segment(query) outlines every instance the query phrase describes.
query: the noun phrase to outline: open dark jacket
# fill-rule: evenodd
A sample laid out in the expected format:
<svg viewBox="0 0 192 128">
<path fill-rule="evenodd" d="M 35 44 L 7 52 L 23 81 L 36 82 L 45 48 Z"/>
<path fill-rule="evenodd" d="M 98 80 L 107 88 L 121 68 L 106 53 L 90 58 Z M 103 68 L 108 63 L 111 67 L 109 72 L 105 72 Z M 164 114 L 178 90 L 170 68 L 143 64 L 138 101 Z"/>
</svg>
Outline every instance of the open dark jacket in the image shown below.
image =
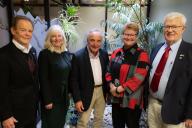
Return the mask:
<svg viewBox="0 0 192 128">
<path fill-rule="evenodd" d="M 30 49 L 34 60 L 36 64 L 36 68 L 34 72 L 35 73 L 31 73 L 26 59 L 27 54 L 24 53 L 20 50 L 11 42 L 9 44 L 0 49 L 0 121 L 4 121 L 6 119 L 11 117 L 12 116 L 17 119 L 20 126 L 24 126 L 26 122 L 27 123 L 31 122 L 31 123 L 36 121 L 37 107 L 39 86 L 38 81 L 37 65 L 36 58 L 36 52 L 34 48 Z"/>
<path fill-rule="evenodd" d="M 163 100 L 162 101 L 162 107 L 161 112 L 162 118 L 165 123 L 172 124 L 177 124 L 182 122 L 187 119 L 192 119 L 192 44 L 182 41 L 177 53 L 172 70 L 168 81 Z M 161 48 L 162 44 L 159 44 L 153 51 L 151 55 L 151 61 L 153 61 L 159 49 Z"/>
<path fill-rule="evenodd" d="M 84 107 L 84 111 L 85 111 L 89 108 L 92 98 L 94 87 L 94 80 L 91 65 L 89 55 L 87 48 L 88 47 L 86 47 L 82 49 L 75 54 L 72 60 L 72 69 L 70 77 L 70 86 L 72 93 L 72 95 L 75 103 L 76 102 L 82 100 Z M 107 91 L 107 87 L 105 79 L 105 75 L 107 67 L 108 62 L 109 60 L 107 52 L 104 52 L 106 51 L 100 49 L 99 54 L 99 56 L 101 64 L 102 72 L 103 88 L 104 96 Z"/>
</svg>

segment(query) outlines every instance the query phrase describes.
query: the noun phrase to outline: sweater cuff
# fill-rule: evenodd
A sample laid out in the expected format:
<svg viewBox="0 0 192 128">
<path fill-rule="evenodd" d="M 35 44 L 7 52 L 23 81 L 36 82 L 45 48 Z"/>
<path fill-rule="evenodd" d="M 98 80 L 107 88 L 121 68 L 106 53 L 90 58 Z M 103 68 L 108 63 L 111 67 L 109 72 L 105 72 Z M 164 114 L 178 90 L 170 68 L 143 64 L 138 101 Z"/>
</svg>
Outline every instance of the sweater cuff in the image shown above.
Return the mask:
<svg viewBox="0 0 192 128">
<path fill-rule="evenodd" d="M 124 87 L 125 91 L 129 94 L 131 94 L 133 91 L 127 87 Z"/>
<path fill-rule="evenodd" d="M 7 119 L 13 116 L 12 114 L 8 112 L 9 113 L 3 113 L 0 118 L 1 123 L 2 122 Z"/>
</svg>

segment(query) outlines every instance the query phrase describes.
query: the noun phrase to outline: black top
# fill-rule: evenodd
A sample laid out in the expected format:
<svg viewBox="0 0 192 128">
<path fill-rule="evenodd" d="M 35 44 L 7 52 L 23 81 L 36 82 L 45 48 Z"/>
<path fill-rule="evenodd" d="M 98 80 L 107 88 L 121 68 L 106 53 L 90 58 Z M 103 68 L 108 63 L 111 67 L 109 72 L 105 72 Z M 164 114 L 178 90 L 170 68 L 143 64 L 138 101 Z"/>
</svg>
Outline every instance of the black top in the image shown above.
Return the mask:
<svg viewBox="0 0 192 128">
<path fill-rule="evenodd" d="M 66 51 L 59 54 L 59 53 L 52 52 L 47 49 L 45 49 L 40 52 L 38 61 L 39 63 L 39 71 L 40 83 L 40 87 L 43 103 L 45 105 L 49 104 L 50 103 L 64 103 L 68 102 L 68 81 L 69 73 L 71 69 L 71 64 L 72 54 Z"/>
</svg>

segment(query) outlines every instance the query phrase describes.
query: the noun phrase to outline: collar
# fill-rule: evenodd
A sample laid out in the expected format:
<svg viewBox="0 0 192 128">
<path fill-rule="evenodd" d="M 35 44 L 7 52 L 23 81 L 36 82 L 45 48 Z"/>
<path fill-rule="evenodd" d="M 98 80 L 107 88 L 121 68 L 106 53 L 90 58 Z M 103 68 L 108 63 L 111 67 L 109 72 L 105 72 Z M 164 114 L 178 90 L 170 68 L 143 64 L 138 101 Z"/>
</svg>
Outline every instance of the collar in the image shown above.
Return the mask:
<svg viewBox="0 0 192 128">
<path fill-rule="evenodd" d="M 32 47 L 32 45 L 30 43 L 28 48 L 27 48 L 23 46 L 15 40 L 13 38 L 12 40 L 13 44 L 20 50 L 24 53 L 29 53 L 29 52 Z"/>
<path fill-rule="evenodd" d="M 132 54 L 136 54 L 134 53 L 136 52 L 138 47 L 137 44 L 134 44 L 134 45 L 127 49 L 126 50 L 124 46 L 123 45 L 122 49 L 124 53 L 127 53 L 128 52 Z"/>
<path fill-rule="evenodd" d="M 88 46 L 87 47 L 88 53 L 90 58 L 98 58 L 99 56 L 99 51 L 96 56 L 92 54 Z"/>
<path fill-rule="evenodd" d="M 170 46 L 172 52 L 173 51 L 174 51 L 178 49 L 182 41 L 182 38 L 180 39 L 174 43 Z M 164 45 L 165 48 L 168 46 L 166 42 Z"/>
</svg>

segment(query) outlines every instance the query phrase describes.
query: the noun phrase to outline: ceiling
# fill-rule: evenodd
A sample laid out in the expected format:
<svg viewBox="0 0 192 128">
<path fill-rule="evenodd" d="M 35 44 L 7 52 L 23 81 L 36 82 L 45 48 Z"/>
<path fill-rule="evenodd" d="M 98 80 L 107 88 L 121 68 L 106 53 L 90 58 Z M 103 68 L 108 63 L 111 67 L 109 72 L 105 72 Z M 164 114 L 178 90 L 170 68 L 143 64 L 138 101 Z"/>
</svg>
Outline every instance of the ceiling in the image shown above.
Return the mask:
<svg viewBox="0 0 192 128">
<path fill-rule="evenodd" d="M 82 4 L 105 4 L 105 0 L 49 0 L 50 4 L 63 3 L 67 3 Z M 44 4 L 44 1 L 46 0 L 13 0 L 13 4 L 24 4 L 22 3 L 29 4 Z M 142 4 L 147 2 L 149 0 L 122 0 L 127 4 L 129 4 L 137 2 L 138 3 L 142 3 Z"/>
<path fill-rule="evenodd" d="M 103 3 L 106 1 L 104 0 L 49 0 L 51 4 L 52 3 L 58 2 L 61 3 L 73 3 L 73 2 L 77 4 L 78 3 L 80 2 L 84 4 L 90 4 L 99 3 Z M 44 2 L 44 0 L 13 0 L 13 3 L 16 4 L 28 3 L 33 4 L 43 4 Z"/>
</svg>

